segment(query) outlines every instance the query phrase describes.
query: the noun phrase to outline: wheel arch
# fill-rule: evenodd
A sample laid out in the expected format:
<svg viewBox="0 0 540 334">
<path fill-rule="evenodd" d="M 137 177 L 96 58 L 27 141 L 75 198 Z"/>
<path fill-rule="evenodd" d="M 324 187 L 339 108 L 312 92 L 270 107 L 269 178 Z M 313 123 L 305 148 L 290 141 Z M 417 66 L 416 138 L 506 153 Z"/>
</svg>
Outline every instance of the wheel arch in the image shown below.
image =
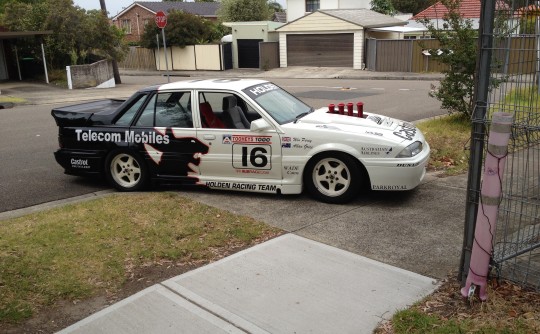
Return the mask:
<svg viewBox="0 0 540 334">
<path fill-rule="evenodd" d="M 348 149 L 343 149 L 340 147 L 335 147 L 330 149 L 324 150 L 317 150 L 317 153 L 313 154 L 306 162 L 303 167 L 302 172 L 302 182 L 304 187 L 305 180 L 306 174 L 306 170 L 313 162 L 318 160 L 322 156 L 328 154 L 336 153 L 340 154 L 344 154 L 350 157 L 354 161 L 355 161 L 361 172 L 366 182 L 365 186 L 371 187 L 371 182 L 369 174 L 364 164 L 358 157 L 358 156 L 354 154 L 358 152 L 352 148 Z"/>
</svg>

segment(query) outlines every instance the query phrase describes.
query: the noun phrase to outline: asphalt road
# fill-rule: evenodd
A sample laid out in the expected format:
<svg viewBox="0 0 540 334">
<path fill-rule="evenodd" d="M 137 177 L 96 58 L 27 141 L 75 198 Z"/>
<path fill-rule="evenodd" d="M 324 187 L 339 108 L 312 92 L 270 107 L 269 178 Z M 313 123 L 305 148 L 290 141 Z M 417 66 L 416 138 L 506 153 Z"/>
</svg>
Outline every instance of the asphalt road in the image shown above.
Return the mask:
<svg viewBox="0 0 540 334">
<path fill-rule="evenodd" d="M 185 195 L 207 204 L 250 216 L 295 234 L 431 277 L 442 278 L 458 267 L 462 243 L 463 216 L 466 190 L 466 176 L 460 176 L 440 179 L 429 174 L 425 181 L 416 189 L 406 192 L 385 192 L 367 191 L 347 205 L 332 205 L 314 201 L 306 195 L 284 196 L 188 188 L 179 189 Z M 0 110 L 0 213 L 60 199 L 65 199 L 111 188 L 103 181 L 65 175 L 54 159 L 53 153 L 57 148 L 57 128 L 49 112 L 57 104 L 48 104 L 45 92 L 44 102 L 36 105 Z M 326 80 L 277 79 L 273 81 L 316 108 L 339 102 L 364 102 L 366 110 L 410 121 L 444 114 L 437 101 L 427 97 L 431 82 L 424 81 Z M 123 82 L 134 87 L 164 82 L 163 77 L 124 77 Z M 103 93 L 92 89 L 88 94 L 88 99 L 103 95 L 110 97 L 111 92 Z"/>
<path fill-rule="evenodd" d="M 0 109 L 0 154 L 1 158 L 0 175 L 0 212 L 26 207 L 55 200 L 68 198 L 110 188 L 103 180 L 91 180 L 79 177 L 64 175 L 62 169 L 54 161 L 53 153 L 57 148 L 57 128 L 49 111 L 57 105 L 49 104 L 44 96 L 42 103 L 30 106 L 17 106 L 12 109 Z M 426 81 L 383 80 L 291 79 L 274 79 L 276 83 L 314 107 L 322 107 L 332 103 L 361 101 L 365 103 L 365 110 L 411 121 L 443 114 L 438 102 L 427 96 L 432 82 Z M 149 85 L 165 82 L 164 78 L 160 76 L 151 77 L 125 76 L 122 81 L 127 85 Z M 87 98 L 97 98 L 96 90 L 90 90 Z M 184 80 L 178 77 L 173 80 Z"/>
</svg>

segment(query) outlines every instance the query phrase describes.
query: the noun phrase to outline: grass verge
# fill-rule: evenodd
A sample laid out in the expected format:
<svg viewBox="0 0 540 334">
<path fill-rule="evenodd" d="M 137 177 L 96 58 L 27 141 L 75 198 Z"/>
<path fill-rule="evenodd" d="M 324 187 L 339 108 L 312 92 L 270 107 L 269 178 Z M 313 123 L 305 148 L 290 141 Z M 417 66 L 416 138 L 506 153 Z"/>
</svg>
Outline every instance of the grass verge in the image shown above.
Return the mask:
<svg viewBox="0 0 540 334">
<path fill-rule="evenodd" d="M 0 95 L 0 103 L 11 103 L 16 104 L 25 103 L 26 101 L 25 99 L 11 96 Z"/>
<path fill-rule="evenodd" d="M 4 221 L 0 226 L 0 323 L 17 323 L 29 318 L 39 309 L 61 300 L 76 300 L 88 298 L 100 293 L 119 290 L 132 271 L 139 267 L 165 260 L 186 263 L 194 262 L 203 263 L 212 261 L 231 251 L 277 236 L 281 231 L 258 222 L 251 218 L 239 216 L 198 203 L 173 193 L 145 193 L 143 194 L 115 195 Z"/>
<path fill-rule="evenodd" d="M 529 291 L 514 284 L 504 281 L 498 282 L 494 280 L 488 283 L 488 300 L 482 303 L 478 301 L 471 304 L 461 296 L 459 282 L 453 279 L 445 281 L 438 290 L 420 302 L 408 309 L 397 312 L 390 321 L 383 324 L 374 332 L 378 334 L 395 333 L 393 334 L 426 333 L 440 334 L 453 333 L 509 333 L 525 334 L 540 332 L 540 293 Z"/>
<path fill-rule="evenodd" d="M 470 139 L 471 127 L 471 122 L 469 118 L 460 114 L 455 114 L 422 122 L 417 125 L 424 135 L 431 148 L 430 160 L 428 166 L 428 170 L 435 171 L 440 171 L 447 175 L 455 175 L 467 172 L 469 157 L 469 152 L 466 148 Z"/>
</svg>

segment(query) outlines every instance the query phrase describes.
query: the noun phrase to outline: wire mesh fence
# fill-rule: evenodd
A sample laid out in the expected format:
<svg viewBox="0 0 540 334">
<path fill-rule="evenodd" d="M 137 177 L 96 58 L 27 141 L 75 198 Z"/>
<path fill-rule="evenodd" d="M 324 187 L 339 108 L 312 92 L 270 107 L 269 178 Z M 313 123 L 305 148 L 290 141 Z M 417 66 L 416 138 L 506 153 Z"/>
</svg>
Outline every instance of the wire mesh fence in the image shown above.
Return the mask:
<svg viewBox="0 0 540 334">
<path fill-rule="evenodd" d="M 504 175 L 501 180 L 502 190 L 497 224 L 493 238 L 493 265 L 500 277 L 540 290 L 540 84 L 540 1 L 513 0 L 495 1 L 487 0 L 481 2 L 484 7 L 494 2 L 492 30 L 483 31 L 483 38 L 488 38 L 490 43 L 481 43 L 480 57 L 490 57 L 490 65 L 486 73 L 480 69 L 479 76 L 489 76 L 486 100 L 479 96 L 477 105 L 485 105 L 481 117 L 473 117 L 474 126 L 482 131 L 473 132 L 473 140 L 479 140 L 481 149 L 473 154 L 485 156 L 487 149 L 487 137 L 491 124 L 491 116 L 495 112 L 505 112 L 513 115 L 512 133 L 510 139 Z M 470 195 L 468 201 L 475 201 L 477 208 L 483 204 L 478 202 L 480 188 L 473 184 L 469 184 Z"/>
</svg>

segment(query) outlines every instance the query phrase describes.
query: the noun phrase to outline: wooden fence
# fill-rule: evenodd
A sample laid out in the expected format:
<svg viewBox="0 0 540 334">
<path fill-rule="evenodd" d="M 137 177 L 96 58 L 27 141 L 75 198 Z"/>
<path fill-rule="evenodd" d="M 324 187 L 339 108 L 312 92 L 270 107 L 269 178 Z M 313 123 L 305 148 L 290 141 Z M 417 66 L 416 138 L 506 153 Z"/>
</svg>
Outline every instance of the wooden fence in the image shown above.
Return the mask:
<svg viewBox="0 0 540 334">
<path fill-rule="evenodd" d="M 436 52 L 440 45 L 438 41 L 433 39 L 426 39 L 408 40 L 409 39 L 392 40 L 368 39 L 366 45 L 366 67 L 368 70 L 384 72 L 440 72 L 446 68 L 445 65 L 438 62 L 427 51 Z M 510 75 L 520 73 L 531 73 L 535 71 L 536 61 L 536 49 L 535 38 L 530 36 L 516 36 L 495 41 L 494 56 L 493 66 L 497 68 L 497 72 L 508 74 Z"/>
<path fill-rule="evenodd" d="M 130 47 L 127 55 L 123 62 L 119 62 L 118 67 L 126 69 L 149 70 L 156 70 L 156 64 L 155 55 L 153 50 L 140 47 Z"/>
</svg>

